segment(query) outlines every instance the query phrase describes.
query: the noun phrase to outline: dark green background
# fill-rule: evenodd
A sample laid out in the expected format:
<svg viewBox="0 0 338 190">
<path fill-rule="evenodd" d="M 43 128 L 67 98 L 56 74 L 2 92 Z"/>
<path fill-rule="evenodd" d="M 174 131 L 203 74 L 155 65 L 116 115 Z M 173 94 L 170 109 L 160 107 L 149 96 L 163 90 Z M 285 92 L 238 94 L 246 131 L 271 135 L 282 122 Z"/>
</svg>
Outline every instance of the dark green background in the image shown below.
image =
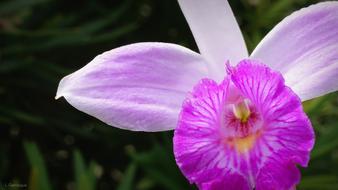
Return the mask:
<svg viewBox="0 0 338 190">
<path fill-rule="evenodd" d="M 115 129 L 71 107 L 64 99 L 54 100 L 58 82 L 64 76 L 82 67 L 98 54 L 122 45 L 146 41 L 158 41 L 176 43 L 197 50 L 196 46 L 187 24 L 175 0 L 129 0 L 119 1 L 115 0 L 97 1 L 92 0 L 82 1 L 56 0 L 1 0 L 0 5 L 0 154 L 0 189 L 32 189 L 43 190 L 76 189 L 80 190 L 103 189 L 132 190 L 181 190 L 194 189 L 181 174 L 174 161 L 172 150 L 172 132 L 152 133 L 139 133 Z M 333 93 L 303 104 L 316 130 L 316 144 L 309 167 L 302 170 L 303 177 L 298 189 L 338 189 L 338 93 Z M 231 0 L 231 4 L 245 36 L 250 52 L 267 32 L 284 17 L 294 11 L 319 1 L 303 0 Z M 14 187 L 13 184 L 22 185 L 27 187 Z"/>
</svg>

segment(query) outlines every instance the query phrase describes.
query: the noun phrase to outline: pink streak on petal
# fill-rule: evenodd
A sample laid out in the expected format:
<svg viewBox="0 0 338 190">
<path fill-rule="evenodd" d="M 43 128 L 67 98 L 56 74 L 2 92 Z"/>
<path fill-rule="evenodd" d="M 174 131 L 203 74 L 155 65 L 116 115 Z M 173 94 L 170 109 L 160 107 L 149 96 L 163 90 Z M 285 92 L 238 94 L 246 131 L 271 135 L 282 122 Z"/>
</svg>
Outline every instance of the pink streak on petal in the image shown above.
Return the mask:
<svg viewBox="0 0 338 190">
<path fill-rule="evenodd" d="M 258 172 L 256 190 L 292 190 L 294 186 L 294 184 L 298 184 L 300 180 L 300 173 L 296 166 L 291 162 L 290 162 L 283 160 L 271 160 L 271 161 L 265 164 L 263 168 L 262 167 L 259 173 Z"/>
<path fill-rule="evenodd" d="M 229 172 L 219 174 L 219 175 L 214 177 L 214 179 L 204 183 L 198 184 L 199 189 L 204 190 L 252 190 L 249 185 L 246 179 L 241 175 L 235 172 L 227 171 Z M 217 175 L 219 169 L 215 170 L 211 170 L 210 172 L 204 173 L 206 174 L 205 178 L 207 178 L 211 176 L 214 176 L 215 172 Z"/>
<path fill-rule="evenodd" d="M 86 66 L 62 79 L 58 87 L 57 97 L 64 96 L 67 101 L 77 109 L 95 117 L 108 124 L 119 128 L 137 131 L 160 131 L 173 129 L 176 125 L 180 107 L 188 90 L 201 78 L 207 75 L 207 71 L 204 61 L 200 55 L 180 46 L 171 44 L 161 43 L 138 43 L 114 49 L 98 56 Z"/>
<path fill-rule="evenodd" d="M 248 55 L 245 43 L 239 27 L 233 14 L 230 6 L 227 0 L 178 0 L 178 1 L 188 23 L 195 38 L 197 44 L 202 55 L 208 60 L 211 78 L 217 81 L 223 80 L 225 74 L 224 69 L 224 64 L 228 59 L 233 64 L 237 64 L 240 60 L 248 57 Z"/>
<path fill-rule="evenodd" d="M 219 165 L 225 165 L 226 158 L 228 157 L 223 150 L 223 146 L 219 146 L 221 139 L 219 133 L 219 110 L 221 110 L 227 95 L 228 81 L 227 79 L 220 86 L 212 80 L 206 79 L 202 79 L 199 84 L 195 86 L 194 90 L 190 96 L 190 98 L 187 98 L 183 104 L 183 109 L 181 112 L 177 128 L 176 127 L 174 138 L 174 150 L 176 161 L 181 170 L 191 183 L 198 183 L 207 182 L 206 176 L 211 176 L 204 173 L 214 169 L 213 175 L 217 175 L 224 171 L 217 169 Z"/>
<path fill-rule="evenodd" d="M 300 10 L 287 17 L 282 21 L 264 38 L 251 55 L 252 59 L 257 59 L 268 65 L 273 69 L 281 72 L 286 80 L 285 82 L 303 101 L 323 95 L 338 90 L 338 2 L 332 1 L 314 5 Z"/>
</svg>

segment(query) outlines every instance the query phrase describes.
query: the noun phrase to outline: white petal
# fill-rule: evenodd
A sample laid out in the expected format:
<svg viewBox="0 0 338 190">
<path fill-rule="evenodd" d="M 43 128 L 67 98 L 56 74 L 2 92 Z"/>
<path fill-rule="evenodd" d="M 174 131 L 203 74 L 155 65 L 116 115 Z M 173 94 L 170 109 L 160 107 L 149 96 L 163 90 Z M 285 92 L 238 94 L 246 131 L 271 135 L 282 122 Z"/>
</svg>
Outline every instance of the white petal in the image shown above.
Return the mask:
<svg viewBox="0 0 338 190">
<path fill-rule="evenodd" d="M 251 57 L 257 59 L 270 66 L 272 69 L 280 71 L 284 76 L 287 85 L 293 89 L 303 101 L 323 95 L 338 90 L 338 2 L 326 2 L 317 4 L 300 10 L 287 17 L 276 26 L 262 41 L 256 48 Z"/>
<path fill-rule="evenodd" d="M 227 0 L 178 0 L 182 10 L 187 20 L 195 39 L 201 53 L 209 63 L 209 68 L 213 79 L 219 81 L 223 79 L 225 75 L 225 64 L 228 59 L 234 66 L 241 60 L 248 57 L 248 55 L 245 43 L 239 27 L 233 14 L 230 6 Z"/>
</svg>

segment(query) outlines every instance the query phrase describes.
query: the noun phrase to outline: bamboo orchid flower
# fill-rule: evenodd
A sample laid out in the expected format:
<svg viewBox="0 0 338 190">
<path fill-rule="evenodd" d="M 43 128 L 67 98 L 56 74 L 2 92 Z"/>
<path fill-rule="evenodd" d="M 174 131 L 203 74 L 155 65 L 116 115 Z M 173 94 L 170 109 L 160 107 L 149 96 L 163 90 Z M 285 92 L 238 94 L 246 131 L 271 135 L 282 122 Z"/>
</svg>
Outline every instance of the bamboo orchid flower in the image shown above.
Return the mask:
<svg viewBox="0 0 338 190">
<path fill-rule="evenodd" d="M 314 143 L 314 133 L 310 121 L 302 109 L 301 102 L 338 90 L 338 2 L 324 2 L 300 10 L 283 19 L 262 41 L 249 56 L 244 41 L 227 0 L 178 0 L 181 8 L 188 22 L 200 51 L 200 54 L 178 45 L 165 43 L 140 43 L 123 46 L 101 54 L 83 68 L 63 78 L 58 87 L 57 98 L 63 96 L 74 107 L 99 119 L 112 126 L 133 131 L 163 131 L 176 128 L 174 135 L 174 152 L 177 164 L 187 179 L 203 190 L 220 190 L 224 189 L 237 190 L 269 190 L 273 189 L 288 190 L 295 187 L 301 177 L 296 165 L 306 167 L 309 161 L 309 155 Z"/>
</svg>

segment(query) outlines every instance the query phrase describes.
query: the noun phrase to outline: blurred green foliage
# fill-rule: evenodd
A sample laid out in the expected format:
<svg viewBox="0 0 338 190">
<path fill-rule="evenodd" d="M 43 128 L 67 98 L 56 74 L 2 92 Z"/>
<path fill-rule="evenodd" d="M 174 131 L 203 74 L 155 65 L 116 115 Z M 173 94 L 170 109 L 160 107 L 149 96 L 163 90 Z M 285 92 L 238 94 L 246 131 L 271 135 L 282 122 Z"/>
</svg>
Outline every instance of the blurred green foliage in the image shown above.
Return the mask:
<svg viewBox="0 0 338 190">
<path fill-rule="evenodd" d="M 52 0 L 2 0 L 0 4 L 0 165 L 0 189 L 6 189 L 11 184 L 27 185 L 22 187 L 9 187 L 13 189 L 31 189 L 42 190 L 63 189 L 90 190 L 94 189 L 143 190 L 165 189 L 169 190 L 194 189 L 182 175 L 175 163 L 172 151 L 172 132 L 152 133 L 135 133 L 112 128 L 74 109 L 63 100 L 55 101 L 54 98 L 58 83 L 61 78 L 83 66 L 99 53 L 126 44 L 144 41 L 162 41 L 180 44 L 195 50 L 197 49 L 192 36 L 176 1 L 136 0 L 111 1 L 107 0 L 98 1 L 94 0 L 81 1 Z M 298 189 L 310 190 L 321 189 L 338 189 L 338 93 L 333 93 L 304 103 L 304 108 L 309 115 L 316 131 L 317 140 L 309 167 L 302 170 L 303 177 Z M 232 0 L 230 2 L 241 27 L 250 51 L 251 51 L 270 29 L 288 14 L 302 7 L 318 2 L 314 0 Z"/>
</svg>

